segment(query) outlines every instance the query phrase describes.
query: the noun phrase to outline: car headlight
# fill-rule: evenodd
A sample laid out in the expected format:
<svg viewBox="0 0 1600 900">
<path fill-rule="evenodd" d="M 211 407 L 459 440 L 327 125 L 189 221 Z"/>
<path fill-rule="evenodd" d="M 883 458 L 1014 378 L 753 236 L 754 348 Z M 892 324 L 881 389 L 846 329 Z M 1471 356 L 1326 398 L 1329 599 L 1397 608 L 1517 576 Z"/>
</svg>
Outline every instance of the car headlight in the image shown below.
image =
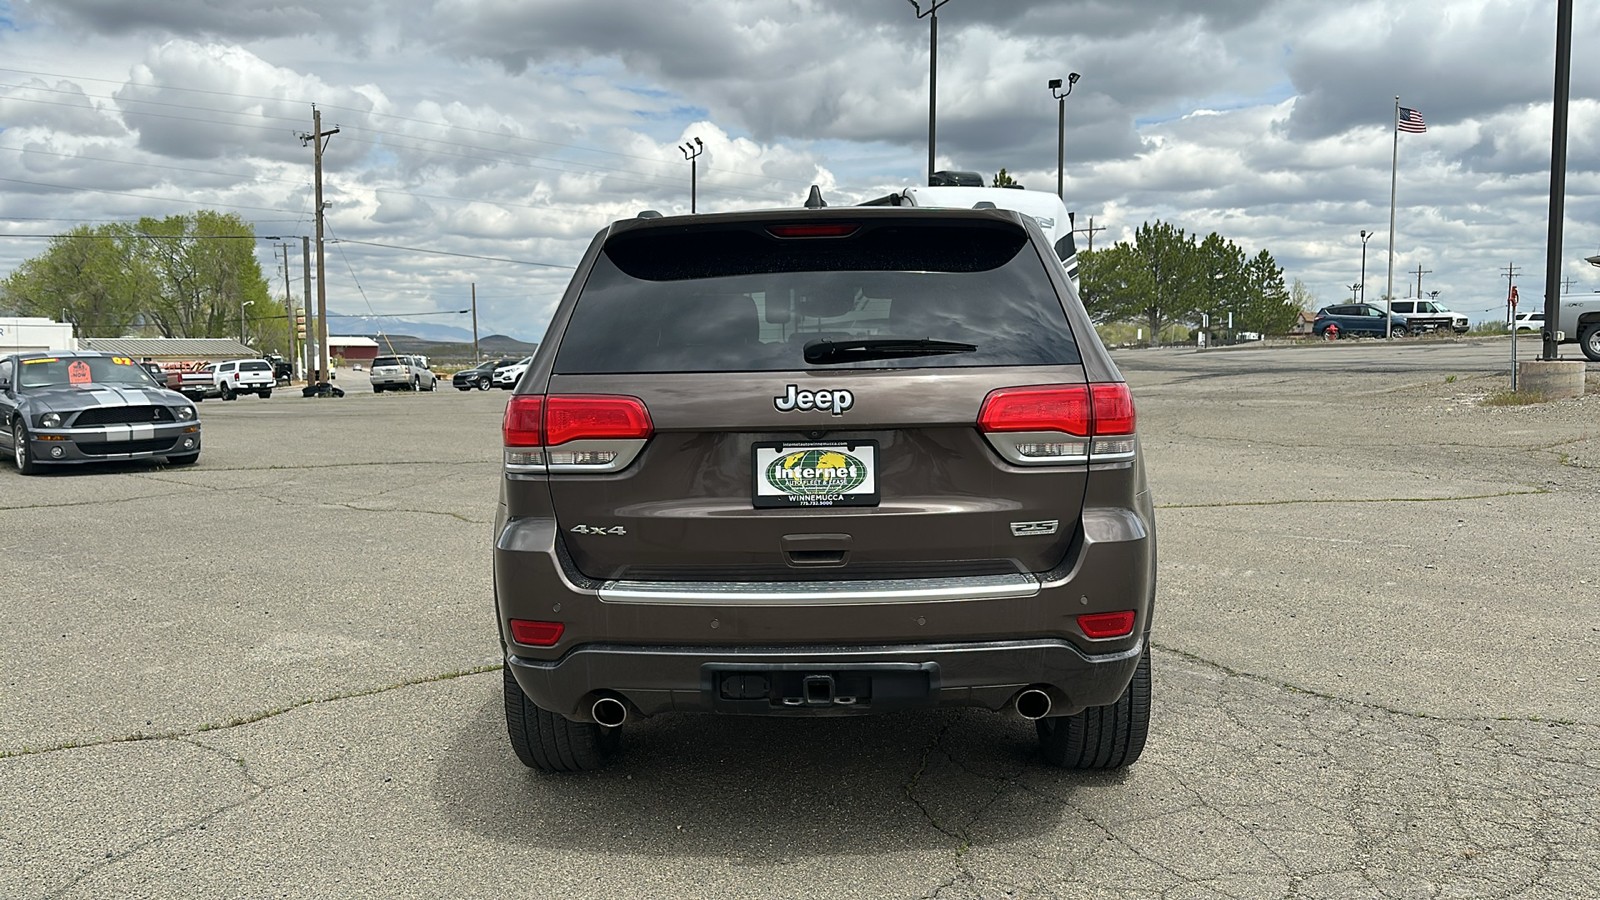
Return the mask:
<svg viewBox="0 0 1600 900">
<path fill-rule="evenodd" d="M 178 420 L 184 421 L 195 419 L 196 411 L 193 406 L 180 406 L 175 409 Z"/>
<path fill-rule="evenodd" d="M 62 420 L 61 414 L 54 412 L 48 412 L 41 415 L 39 419 L 39 426 L 47 428 L 53 428 L 60 427 Z"/>
</svg>

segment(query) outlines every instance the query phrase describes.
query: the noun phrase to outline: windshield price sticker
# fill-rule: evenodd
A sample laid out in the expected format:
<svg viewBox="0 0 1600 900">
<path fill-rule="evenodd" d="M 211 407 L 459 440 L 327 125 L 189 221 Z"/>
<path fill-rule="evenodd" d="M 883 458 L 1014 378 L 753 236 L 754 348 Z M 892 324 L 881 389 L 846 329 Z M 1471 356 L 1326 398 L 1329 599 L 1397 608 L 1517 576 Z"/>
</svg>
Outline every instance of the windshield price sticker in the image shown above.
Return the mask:
<svg viewBox="0 0 1600 900">
<path fill-rule="evenodd" d="M 849 506 L 877 506 L 880 499 L 876 478 L 877 446 L 874 441 L 857 442 L 757 444 L 753 447 L 754 505 L 758 508 Z"/>
</svg>

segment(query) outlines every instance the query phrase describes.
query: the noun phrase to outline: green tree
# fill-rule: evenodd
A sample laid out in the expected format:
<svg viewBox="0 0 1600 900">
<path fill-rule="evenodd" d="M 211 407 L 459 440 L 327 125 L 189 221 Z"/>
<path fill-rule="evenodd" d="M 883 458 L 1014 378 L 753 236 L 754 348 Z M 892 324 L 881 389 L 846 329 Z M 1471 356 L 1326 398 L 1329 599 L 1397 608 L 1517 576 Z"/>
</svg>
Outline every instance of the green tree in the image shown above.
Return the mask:
<svg viewBox="0 0 1600 900">
<path fill-rule="evenodd" d="M 119 336 L 142 324 L 168 337 L 239 336 L 241 321 L 276 313 L 255 254 L 252 226 L 234 215 L 204 211 L 196 214 L 80 228 L 53 240 L 45 254 L 23 262 L 0 286 L 1 302 L 26 314 L 66 318 L 82 336 Z"/>
<path fill-rule="evenodd" d="M 991 187 L 1010 187 L 1018 184 L 1013 177 L 1009 175 L 1006 169 L 1003 168 L 994 176 Z"/>
<path fill-rule="evenodd" d="M 137 280 L 115 239 L 115 228 L 81 226 L 53 240 L 44 254 L 23 262 L 8 276 L 1 288 L 7 305 L 24 315 L 58 318 L 72 324 L 79 336 L 121 336 L 140 318 Z"/>
<path fill-rule="evenodd" d="M 1300 308 L 1285 285 L 1282 268 L 1278 266 L 1270 253 L 1263 249 L 1246 266 L 1248 289 L 1241 322 L 1238 328 L 1263 333 L 1287 333 L 1294 323 Z"/>
</svg>

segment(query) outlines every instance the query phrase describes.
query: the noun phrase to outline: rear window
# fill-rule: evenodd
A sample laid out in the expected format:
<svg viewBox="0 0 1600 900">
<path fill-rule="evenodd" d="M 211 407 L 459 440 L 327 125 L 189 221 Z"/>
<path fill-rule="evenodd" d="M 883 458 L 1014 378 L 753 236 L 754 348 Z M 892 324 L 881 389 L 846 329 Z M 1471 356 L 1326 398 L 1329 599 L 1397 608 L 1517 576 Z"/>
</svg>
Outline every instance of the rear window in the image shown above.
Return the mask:
<svg viewBox="0 0 1600 900">
<path fill-rule="evenodd" d="M 263 360 L 264 361 L 249 361 L 241 363 L 239 367 L 241 371 L 271 371 L 271 364 Z"/>
<path fill-rule="evenodd" d="M 383 367 L 390 367 L 404 365 L 399 358 L 391 356 L 379 356 L 374 358 L 371 364 L 372 368 Z"/>
<path fill-rule="evenodd" d="M 795 370 L 812 367 L 803 358 L 804 344 L 813 340 L 894 339 L 950 341 L 975 345 L 976 351 L 826 364 L 818 368 L 886 369 L 1079 364 L 1079 351 L 1043 261 L 1022 229 L 1005 223 L 966 222 L 869 224 L 846 238 L 776 239 L 761 230 L 731 226 L 625 233 L 609 241 L 584 286 L 557 351 L 553 371 L 562 374 Z"/>
</svg>

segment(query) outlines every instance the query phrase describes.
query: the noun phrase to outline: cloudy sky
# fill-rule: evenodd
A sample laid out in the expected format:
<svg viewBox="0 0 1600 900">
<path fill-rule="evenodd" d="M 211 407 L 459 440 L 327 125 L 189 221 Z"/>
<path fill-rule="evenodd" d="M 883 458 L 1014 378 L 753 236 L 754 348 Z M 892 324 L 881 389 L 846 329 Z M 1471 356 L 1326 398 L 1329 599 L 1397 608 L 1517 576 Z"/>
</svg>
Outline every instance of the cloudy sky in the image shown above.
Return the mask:
<svg viewBox="0 0 1600 900">
<path fill-rule="evenodd" d="M 330 307 L 340 312 L 415 315 L 463 308 L 476 282 L 482 331 L 538 340 L 574 263 L 598 228 L 643 209 L 688 212 L 690 167 L 677 145 L 700 137 L 698 210 L 799 204 L 813 182 L 838 206 L 921 182 L 927 161 L 928 21 L 904 0 L 244 0 L 0 0 L 0 277 L 47 246 L 41 236 L 88 224 L 207 210 L 231 211 L 294 243 L 291 276 L 298 296 L 300 235 L 312 234 L 312 151 L 301 143 L 315 104 L 332 136 L 325 154 Z M 1361 272 L 1361 229 L 1379 233 L 1367 245 L 1367 299 L 1381 298 L 1387 273 L 1393 96 L 1423 113 L 1427 134 L 1400 134 L 1395 296 L 1423 290 L 1480 320 L 1501 313 L 1510 263 L 1525 302 L 1544 296 L 1556 0 L 948 0 L 939 11 L 937 165 L 991 174 L 1004 167 L 1031 188 L 1054 189 L 1058 114 L 1047 80 L 1083 73 L 1066 104 L 1066 191 L 1081 227 L 1093 216 L 1098 247 L 1158 218 L 1203 235 L 1214 229 L 1252 251 L 1265 248 L 1323 304 L 1349 298 Z M 1600 272 L 1582 259 L 1600 251 L 1600 53 L 1600 12 L 1577 4 L 1563 275 L 1575 290 L 1600 290 Z M 414 321 L 471 327 L 465 315 L 423 315 Z M 263 267 L 277 272 L 272 241 L 258 248 Z"/>
</svg>

